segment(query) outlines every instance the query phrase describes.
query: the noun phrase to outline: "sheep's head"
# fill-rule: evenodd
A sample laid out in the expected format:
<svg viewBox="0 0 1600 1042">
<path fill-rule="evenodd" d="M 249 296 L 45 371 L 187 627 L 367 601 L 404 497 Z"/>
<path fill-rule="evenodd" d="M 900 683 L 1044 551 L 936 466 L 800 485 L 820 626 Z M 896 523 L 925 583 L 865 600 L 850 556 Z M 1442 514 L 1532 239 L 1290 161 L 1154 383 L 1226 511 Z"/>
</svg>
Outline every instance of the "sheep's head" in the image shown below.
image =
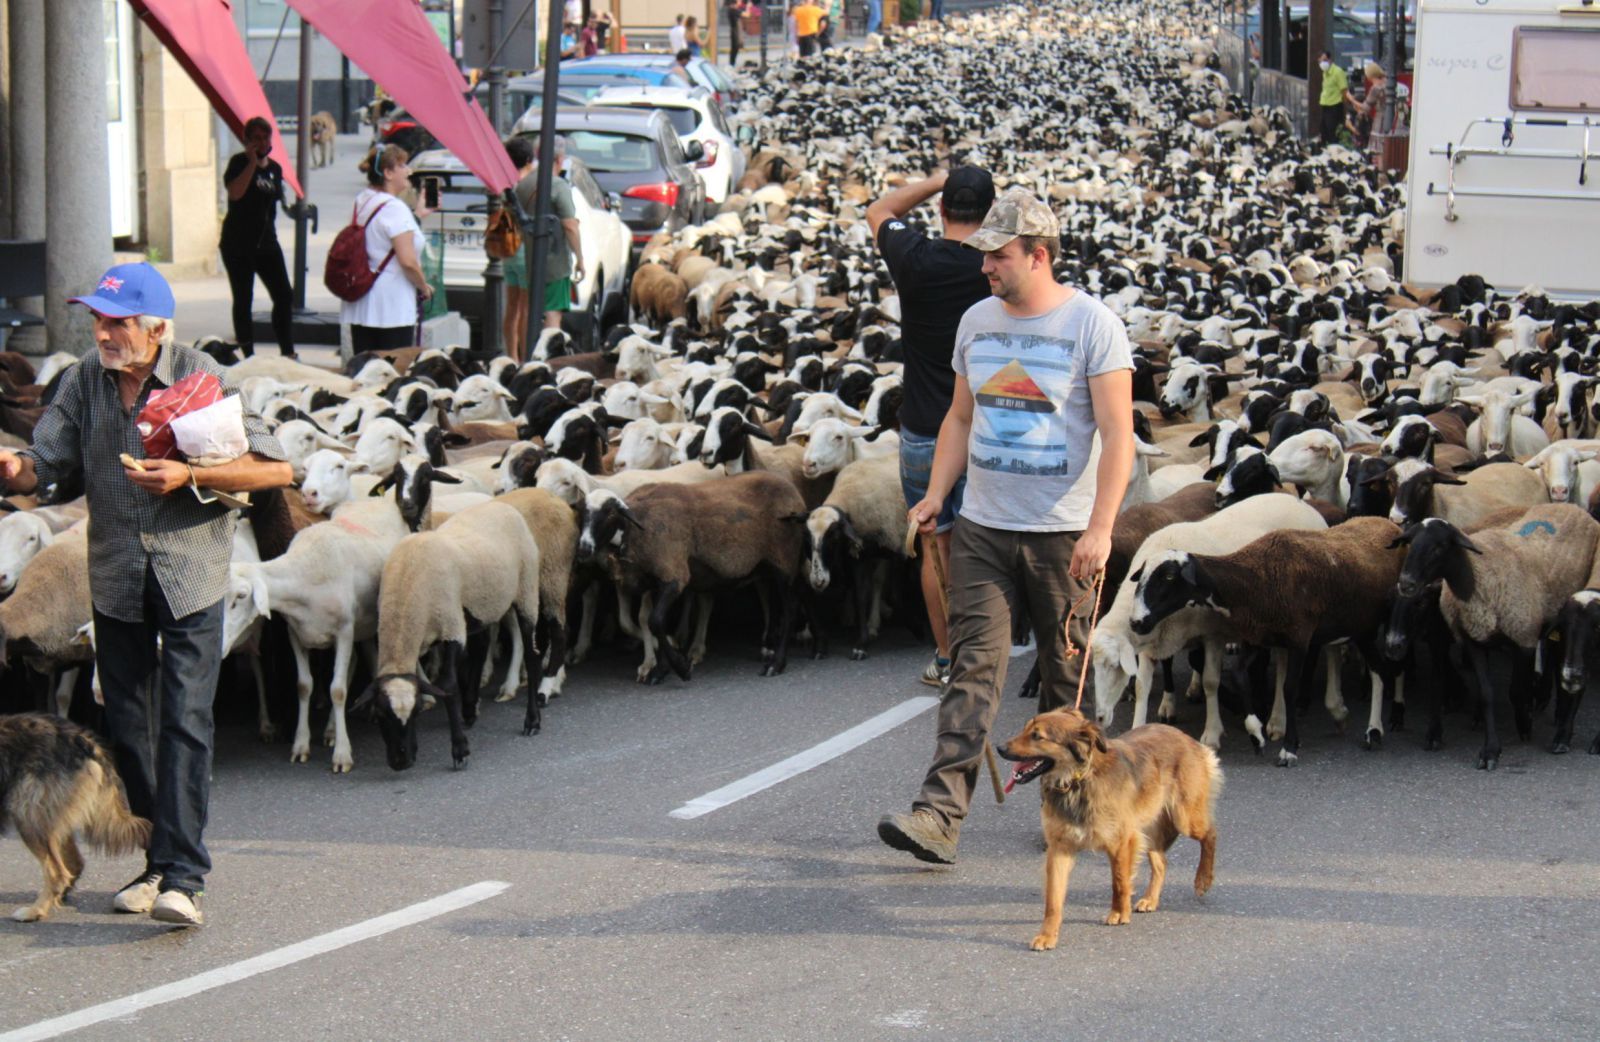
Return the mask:
<svg viewBox="0 0 1600 1042">
<path fill-rule="evenodd" d="M 1111 726 L 1117 704 L 1120 700 L 1128 682 L 1138 670 L 1137 654 L 1131 643 L 1121 636 L 1103 628 L 1095 633 L 1090 647 L 1091 660 L 1094 671 L 1095 719 L 1103 727 Z"/>
<path fill-rule="evenodd" d="M 233 564 L 231 568 L 228 592 L 224 595 L 223 644 L 224 654 L 231 654 L 239 643 L 254 627 L 257 621 L 268 616 L 271 610 L 267 586 L 256 565 L 248 564 Z"/>
<path fill-rule="evenodd" d="M 334 450 L 322 448 L 306 459 L 305 476 L 300 487 L 306 507 L 313 512 L 327 514 L 352 496 L 350 476 L 361 469 L 361 464 Z"/>
<path fill-rule="evenodd" d="M 792 441 L 804 441 L 805 447 L 801 465 L 802 474 L 809 479 L 814 479 L 841 469 L 858 456 L 855 440 L 873 434 L 874 428 L 850 426 L 838 419 L 825 418 L 817 421 L 809 430 L 792 435 Z"/>
<path fill-rule="evenodd" d="M 0 597 L 8 596 L 12 593 L 23 570 L 37 554 L 52 542 L 53 537 L 48 525 L 41 519 L 27 512 L 14 512 L 0 518 Z"/>
<path fill-rule="evenodd" d="M 1150 635 L 1158 624 L 1182 609 L 1194 607 L 1207 608 L 1225 616 L 1229 613 L 1227 608 L 1217 603 L 1213 586 L 1195 556 L 1185 551 L 1167 551 L 1150 560 L 1128 577 L 1128 581 L 1136 584 L 1134 603 L 1129 622 L 1132 631 L 1142 636 Z"/>
<path fill-rule="evenodd" d="M 813 589 L 819 592 L 827 589 L 831 581 L 832 572 L 842 564 L 845 557 L 858 558 L 864 545 L 852 526 L 848 514 L 835 506 L 823 505 L 808 514 L 793 514 L 784 516 L 781 520 L 787 523 L 799 523 L 805 525 L 804 550 L 808 580 Z"/>
<path fill-rule="evenodd" d="M 1560 682 L 1567 693 L 1581 696 L 1585 688 L 1588 645 L 1591 638 L 1600 631 L 1600 590 L 1586 589 L 1571 596 L 1564 604 L 1558 616 L 1556 627 L 1562 638 L 1563 656 Z"/>
<path fill-rule="evenodd" d="M 623 499 L 608 489 L 596 489 L 587 493 L 578 509 L 578 525 L 579 533 L 577 556 L 580 561 L 592 561 L 603 552 L 622 554 L 626 549 L 628 528 L 643 528 Z"/>
<path fill-rule="evenodd" d="M 765 429 L 747 420 L 739 409 L 732 407 L 723 407 L 715 410 L 707 423 L 699 454 L 700 462 L 709 467 L 721 463 L 729 463 L 742 458 L 750 436 L 771 442 L 771 437 Z"/>
<path fill-rule="evenodd" d="M 422 699 L 425 694 L 442 701 L 453 697 L 416 673 L 392 674 L 377 676 L 351 706 L 352 713 L 368 705 L 373 706 L 385 744 L 388 766 L 397 771 L 409 769 L 416 761 L 418 748 L 417 720 L 420 715 Z M 456 767 L 465 757 L 456 755 Z"/>
<path fill-rule="evenodd" d="M 1475 584 L 1466 553 L 1482 553 L 1466 536 L 1441 518 L 1428 518 L 1420 523 L 1407 526 L 1390 544 L 1390 548 L 1409 547 L 1397 582 L 1390 620 L 1383 634 L 1384 655 L 1392 661 L 1401 661 L 1409 653 L 1412 631 L 1419 622 L 1424 606 L 1437 600 L 1439 582 L 1447 583 L 1457 596 L 1470 596 Z"/>
<path fill-rule="evenodd" d="M 1464 485 L 1464 480 L 1443 473 L 1431 466 L 1416 460 L 1400 460 L 1389 471 L 1389 484 L 1392 491 L 1393 504 L 1388 518 L 1397 525 L 1405 526 L 1418 524 L 1434 514 L 1434 488 L 1439 484 Z"/>
<path fill-rule="evenodd" d="M 1266 454 L 1252 448 L 1239 451 L 1232 465 L 1222 474 L 1215 494 L 1218 509 L 1232 505 L 1252 496 L 1276 491 L 1281 483 L 1277 468 Z M 1218 476 L 1216 467 L 1205 472 L 1206 478 L 1214 480 Z"/>
</svg>

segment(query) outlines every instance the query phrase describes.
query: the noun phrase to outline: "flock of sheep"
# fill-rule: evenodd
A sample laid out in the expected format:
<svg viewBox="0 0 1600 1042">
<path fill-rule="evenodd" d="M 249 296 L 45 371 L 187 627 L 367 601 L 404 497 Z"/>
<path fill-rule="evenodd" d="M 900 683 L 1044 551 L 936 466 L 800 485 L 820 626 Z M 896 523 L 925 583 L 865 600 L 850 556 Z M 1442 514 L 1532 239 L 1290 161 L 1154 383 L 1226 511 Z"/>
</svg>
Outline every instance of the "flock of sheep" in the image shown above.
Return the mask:
<svg viewBox="0 0 1600 1042">
<path fill-rule="evenodd" d="M 610 331 L 602 351 L 575 355 L 563 334 L 545 333 L 527 364 L 479 361 L 463 348 L 356 357 L 342 374 L 264 356 L 231 365 L 234 384 L 275 429 L 295 468 L 295 490 L 258 497 L 238 538 L 224 639 L 255 665 L 263 739 L 275 733 L 259 662 L 286 641 L 295 662 L 299 707 L 291 758 L 308 759 L 315 650 L 332 650 L 328 741 L 336 772 L 353 767 L 346 713 L 370 703 L 396 770 L 416 761 L 418 713 L 443 701 L 459 766 L 483 688 L 508 701 L 527 687 L 524 734 L 611 627 L 643 645 L 638 680 L 687 679 L 706 653 L 719 596 L 752 585 L 762 604 L 761 673 L 782 673 L 795 635 L 823 654 L 836 618 L 849 619 L 853 656 L 864 656 L 889 610 L 915 626 L 922 605 L 904 596 L 906 515 L 898 481 L 899 307 L 862 215 L 868 201 L 942 163 L 974 162 L 1051 200 L 1063 219 L 1062 278 L 1099 296 L 1125 320 L 1135 344 L 1138 453 L 1108 572 L 1108 599 L 1091 646 L 1096 716 L 1108 725 L 1131 681 L 1139 724 L 1159 683 L 1158 717 L 1175 716 L 1174 657 L 1192 662 L 1191 693 L 1207 702 L 1202 741 L 1221 745 L 1224 694 L 1241 687 L 1243 728 L 1257 748 L 1281 739 L 1280 763 L 1299 757 L 1301 691 L 1320 674 L 1327 710 L 1342 724 L 1347 678 L 1368 678 L 1367 746 L 1401 726 L 1407 700 L 1428 705 L 1427 746 L 1442 744 L 1444 711 L 1464 691 L 1483 722 L 1479 767 L 1498 763 L 1501 693 L 1524 740 L 1553 696 L 1552 752 L 1568 750 L 1600 608 L 1597 406 L 1600 306 L 1550 300 L 1537 287 L 1494 287 L 1473 276 L 1422 293 L 1400 271 L 1404 186 L 1350 151 L 1309 149 L 1278 112 L 1251 112 L 1212 68 L 1202 27 L 1210 7 L 1101 1 L 994 10 L 786 66 L 749 90 L 744 113 L 761 138 L 745 181 L 712 220 L 648 244 L 631 287 L 632 325 Z M 81 507 L 12 500 L 0 531 L 0 629 L 13 670 L 33 666 L 65 704 L 92 645 Z M 59 356 L 38 373 L 7 357 L 8 402 L 44 398 Z M 1510 686 L 1490 659 L 1510 654 Z"/>
</svg>

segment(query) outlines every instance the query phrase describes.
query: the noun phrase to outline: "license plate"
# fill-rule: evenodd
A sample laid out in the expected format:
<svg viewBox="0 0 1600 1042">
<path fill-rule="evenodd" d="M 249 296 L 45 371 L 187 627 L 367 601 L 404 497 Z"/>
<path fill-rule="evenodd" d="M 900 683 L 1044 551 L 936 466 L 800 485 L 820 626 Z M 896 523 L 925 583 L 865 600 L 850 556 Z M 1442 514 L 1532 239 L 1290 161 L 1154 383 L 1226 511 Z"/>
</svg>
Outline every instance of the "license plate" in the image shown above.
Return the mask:
<svg viewBox="0 0 1600 1042">
<path fill-rule="evenodd" d="M 479 249 L 483 248 L 484 238 L 483 233 L 474 231 L 445 231 L 445 242 L 448 247 Z"/>
</svg>

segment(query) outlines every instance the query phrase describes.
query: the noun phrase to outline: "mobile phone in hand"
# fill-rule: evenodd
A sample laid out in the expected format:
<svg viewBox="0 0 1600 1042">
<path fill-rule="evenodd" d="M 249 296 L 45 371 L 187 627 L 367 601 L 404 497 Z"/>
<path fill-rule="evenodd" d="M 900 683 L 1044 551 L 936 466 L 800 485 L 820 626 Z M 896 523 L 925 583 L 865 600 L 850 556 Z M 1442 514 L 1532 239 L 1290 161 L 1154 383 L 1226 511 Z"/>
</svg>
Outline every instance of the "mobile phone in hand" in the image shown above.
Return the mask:
<svg viewBox="0 0 1600 1042">
<path fill-rule="evenodd" d="M 438 177 L 427 177 L 422 180 L 424 206 L 429 209 L 438 209 L 440 202 L 440 186 Z"/>
</svg>

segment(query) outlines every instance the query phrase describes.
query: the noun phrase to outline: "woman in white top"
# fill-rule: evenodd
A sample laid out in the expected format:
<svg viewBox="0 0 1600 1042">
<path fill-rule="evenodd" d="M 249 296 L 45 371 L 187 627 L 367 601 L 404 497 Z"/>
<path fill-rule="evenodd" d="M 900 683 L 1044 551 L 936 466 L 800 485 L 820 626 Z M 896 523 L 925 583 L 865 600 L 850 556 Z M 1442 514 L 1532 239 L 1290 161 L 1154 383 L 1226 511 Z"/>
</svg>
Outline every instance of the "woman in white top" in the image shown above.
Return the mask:
<svg viewBox="0 0 1600 1042">
<path fill-rule="evenodd" d="M 421 230 L 409 206 L 399 197 L 409 186 L 409 155 L 400 147 L 379 145 L 371 158 L 366 173 L 370 187 L 359 193 L 355 205 L 355 221 L 365 225 L 368 264 L 378 274 L 368 293 L 354 302 L 343 302 L 340 319 L 351 326 L 353 351 L 386 350 L 415 346 L 419 301 L 430 299 L 433 293 L 419 262 L 423 242 Z"/>
</svg>

